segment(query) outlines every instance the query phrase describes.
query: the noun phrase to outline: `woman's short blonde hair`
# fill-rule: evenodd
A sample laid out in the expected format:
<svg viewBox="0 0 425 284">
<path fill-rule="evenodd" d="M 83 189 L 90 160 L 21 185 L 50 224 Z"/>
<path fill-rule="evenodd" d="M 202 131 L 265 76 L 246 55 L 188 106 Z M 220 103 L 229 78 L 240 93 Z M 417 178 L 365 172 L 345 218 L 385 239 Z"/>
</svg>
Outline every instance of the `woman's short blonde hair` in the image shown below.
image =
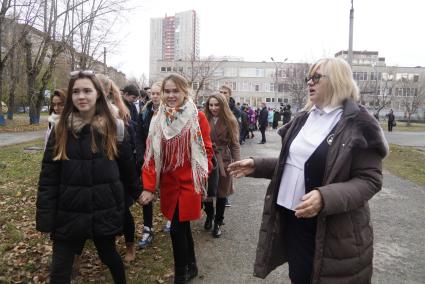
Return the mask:
<svg viewBox="0 0 425 284">
<path fill-rule="evenodd" d="M 353 78 L 353 75 L 350 67 L 344 59 L 338 58 L 323 58 L 314 63 L 309 69 L 308 76 L 313 76 L 319 67 L 321 67 L 322 74 L 326 76 L 324 79 L 328 80 L 329 92 L 325 96 L 323 106 L 331 106 L 333 107 L 342 105 L 345 100 L 350 98 L 357 102 L 359 99 L 359 89 Z M 309 99 L 304 109 L 309 111 L 313 106 L 313 104 Z"/>
</svg>

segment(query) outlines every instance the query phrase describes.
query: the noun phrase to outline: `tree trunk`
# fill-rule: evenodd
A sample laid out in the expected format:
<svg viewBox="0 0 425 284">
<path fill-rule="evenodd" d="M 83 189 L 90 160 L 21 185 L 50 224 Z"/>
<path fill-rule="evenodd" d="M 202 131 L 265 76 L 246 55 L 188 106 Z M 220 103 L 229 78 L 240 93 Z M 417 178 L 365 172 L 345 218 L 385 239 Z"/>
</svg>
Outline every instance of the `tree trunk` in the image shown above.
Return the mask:
<svg viewBox="0 0 425 284">
<path fill-rule="evenodd" d="M 3 112 L 2 107 L 2 97 L 3 93 L 2 89 L 3 85 L 3 69 L 1 65 L 0 68 L 0 126 L 4 126 L 5 125 L 5 121 Z"/>
<path fill-rule="evenodd" d="M 18 77 L 17 74 L 17 68 L 15 68 L 16 65 L 18 61 L 15 50 L 13 50 L 12 49 L 10 58 L 12 59 L 9 65 L 10 71 L 10 84 L 9 93 L 8 108 L 7 119 L 9 120 L 13 120 L 13 116 L 15 108 L 15 95 Z"/>
<path fill-rule="evenodd" d="M 406 126 L 411 126 L 411 112 L 407 112 L 407 119 Z"/>
</svg>

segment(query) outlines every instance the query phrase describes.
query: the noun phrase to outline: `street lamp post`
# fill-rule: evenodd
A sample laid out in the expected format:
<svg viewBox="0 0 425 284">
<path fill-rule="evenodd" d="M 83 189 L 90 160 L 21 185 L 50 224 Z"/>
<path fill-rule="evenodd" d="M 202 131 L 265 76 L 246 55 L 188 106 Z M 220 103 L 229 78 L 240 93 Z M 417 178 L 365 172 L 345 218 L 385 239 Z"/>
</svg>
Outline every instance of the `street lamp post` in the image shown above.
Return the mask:
<svg viewBox="0 0 425 284">
<path fill-rule="evenodd" d="M 278 62 L 275 61 L 273 57 L 271 57 L 271 59 L 275 66 L 275 79 L 274 85 L 275 99 L 275 104 L 278 104 Z M 289 59 L 287 58 L 285 58 L 283 62 L 279 63 L 282 65 Z"/>
</svg>

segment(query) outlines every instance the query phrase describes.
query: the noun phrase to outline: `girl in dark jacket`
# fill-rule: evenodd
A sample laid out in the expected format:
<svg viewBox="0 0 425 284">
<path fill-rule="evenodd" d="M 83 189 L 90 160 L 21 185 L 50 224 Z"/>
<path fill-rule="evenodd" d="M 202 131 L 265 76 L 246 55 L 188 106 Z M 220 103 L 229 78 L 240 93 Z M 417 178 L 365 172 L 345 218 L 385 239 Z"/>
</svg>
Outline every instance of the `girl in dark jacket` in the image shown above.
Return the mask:
<svg viewBox="0 0 425 284">
<path fill-rule="evenodd" d="M 153 116 L 156 115 L 160 105 L 161 99 L 161 90 L 162 82 L 156 82 L 151 86 L 150 100 L 144 106 L 139 115 L 139 120 L 137 125 L 136 136 L 136 152 L 138 168 L 138 173 L 141 173 L 141 169 L 144 161 L 144 157 L 146 148 L 146 141 L 148 136 L 150 124 Z M 139 242 L 139 247 L 144 248 L 150 244 L 153 240 L 153 203 L 152 201 L 147 204 L 143 206 L 143 229 L 142 236 Z"/>
<path fill-rule="evenodd" d="M 53 241 L 53 250 L 50 283 L 69 283 L 74 255 L 82 250 L 86 239 L 92 239 L 102 262 L 107 265 L 111 272 L 115 283 L 126 283 L 125 274 L 122 260 L 115 247 L 115 235 L 122 233 L 125 206 L 124 201 L 124 189 L 137 189 L 137 179 L 132 151 L 122 121 L 114 118 L 102 89 L 93 71 L 73 71 L 68 88 L 68 95 L 64 110 L 58 123 L 50 136 L 42 162 L 37 198 L 36 225 L 37 230 L 50 233 Z M 133 191 L 133 195 L 136 199 L 140 193 Z"/>
</svg>

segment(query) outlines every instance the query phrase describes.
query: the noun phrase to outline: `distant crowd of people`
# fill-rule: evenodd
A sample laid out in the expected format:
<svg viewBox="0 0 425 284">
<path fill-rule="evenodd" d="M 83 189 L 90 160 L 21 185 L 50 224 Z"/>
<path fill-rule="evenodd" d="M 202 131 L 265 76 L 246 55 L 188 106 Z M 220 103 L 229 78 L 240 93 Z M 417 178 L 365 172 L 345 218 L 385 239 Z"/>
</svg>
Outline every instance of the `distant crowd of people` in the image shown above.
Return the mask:
<svg viewBox="0 0 425 284">
<path fill-rule="evenodd" d="M 293 283 L 371 283 L 373 238 L 367 201 L 382 187 L 382 159 L 388 154 L 388 147 L 377 121 L 358 103 L 359 93 L 350 68 L 342 59 L 329 58 L 320 60 L 311 66 L 306 82 L 310 98 L 303 110 L 293 115 L 290 105 L 283 105 L 278 109 L 269 109 L 264 101 L 259 107 L 236 103 L 228 86 L 223 86 L 209 97 L 201 108 L 194 103 L 188 81 L 180 75 L 172 74 L 142 90 L 132 84 L 121 89 L 107 76 L 88 70 L 71 71 L 67 89 L 57 89 L 52 94 L 49 120 L 36 203 L 36 229 L 50 234 L 53 244 L 50 283 L 70 283 L 73 273 L 77 273 L 86 240 L 92 239 L 101 260 L 108 268 L 115 283 L 127 283 L 123 261 L 129 263 L 136 258 L 136 247 L 147 248 L 154 242 L 153 207 L 158 196 L 161 211 L 166 220 L 163 230 L 170 233 L 174 260 L 174 283 L 186 283 L 199 275 L 191 224 L 205 213 L 204 229 L 215 238 L 222 237 L 226 207 L 230 206 L 229 197 L 236 191 L 233 177 L 247 176 L 272 179 L 266 197 L 254 270 L 256 276 L 263 278 L 279 265 L 289 262 L 289 277 Z M 261 134 L 258 144 L 265 144 L 267 127 L 275 129 L 282 138 L 282 149 L 279 157 L 241 159 L 239 148 L 259 130 Z M 136 202 L 143 209 L 143 230 L 136 245 L 135 221 L 129 209 Z M 119 235 L 124 235 L 126 250 L 123 260 L 117 251 L 115 241 Z"/>
</svg>

